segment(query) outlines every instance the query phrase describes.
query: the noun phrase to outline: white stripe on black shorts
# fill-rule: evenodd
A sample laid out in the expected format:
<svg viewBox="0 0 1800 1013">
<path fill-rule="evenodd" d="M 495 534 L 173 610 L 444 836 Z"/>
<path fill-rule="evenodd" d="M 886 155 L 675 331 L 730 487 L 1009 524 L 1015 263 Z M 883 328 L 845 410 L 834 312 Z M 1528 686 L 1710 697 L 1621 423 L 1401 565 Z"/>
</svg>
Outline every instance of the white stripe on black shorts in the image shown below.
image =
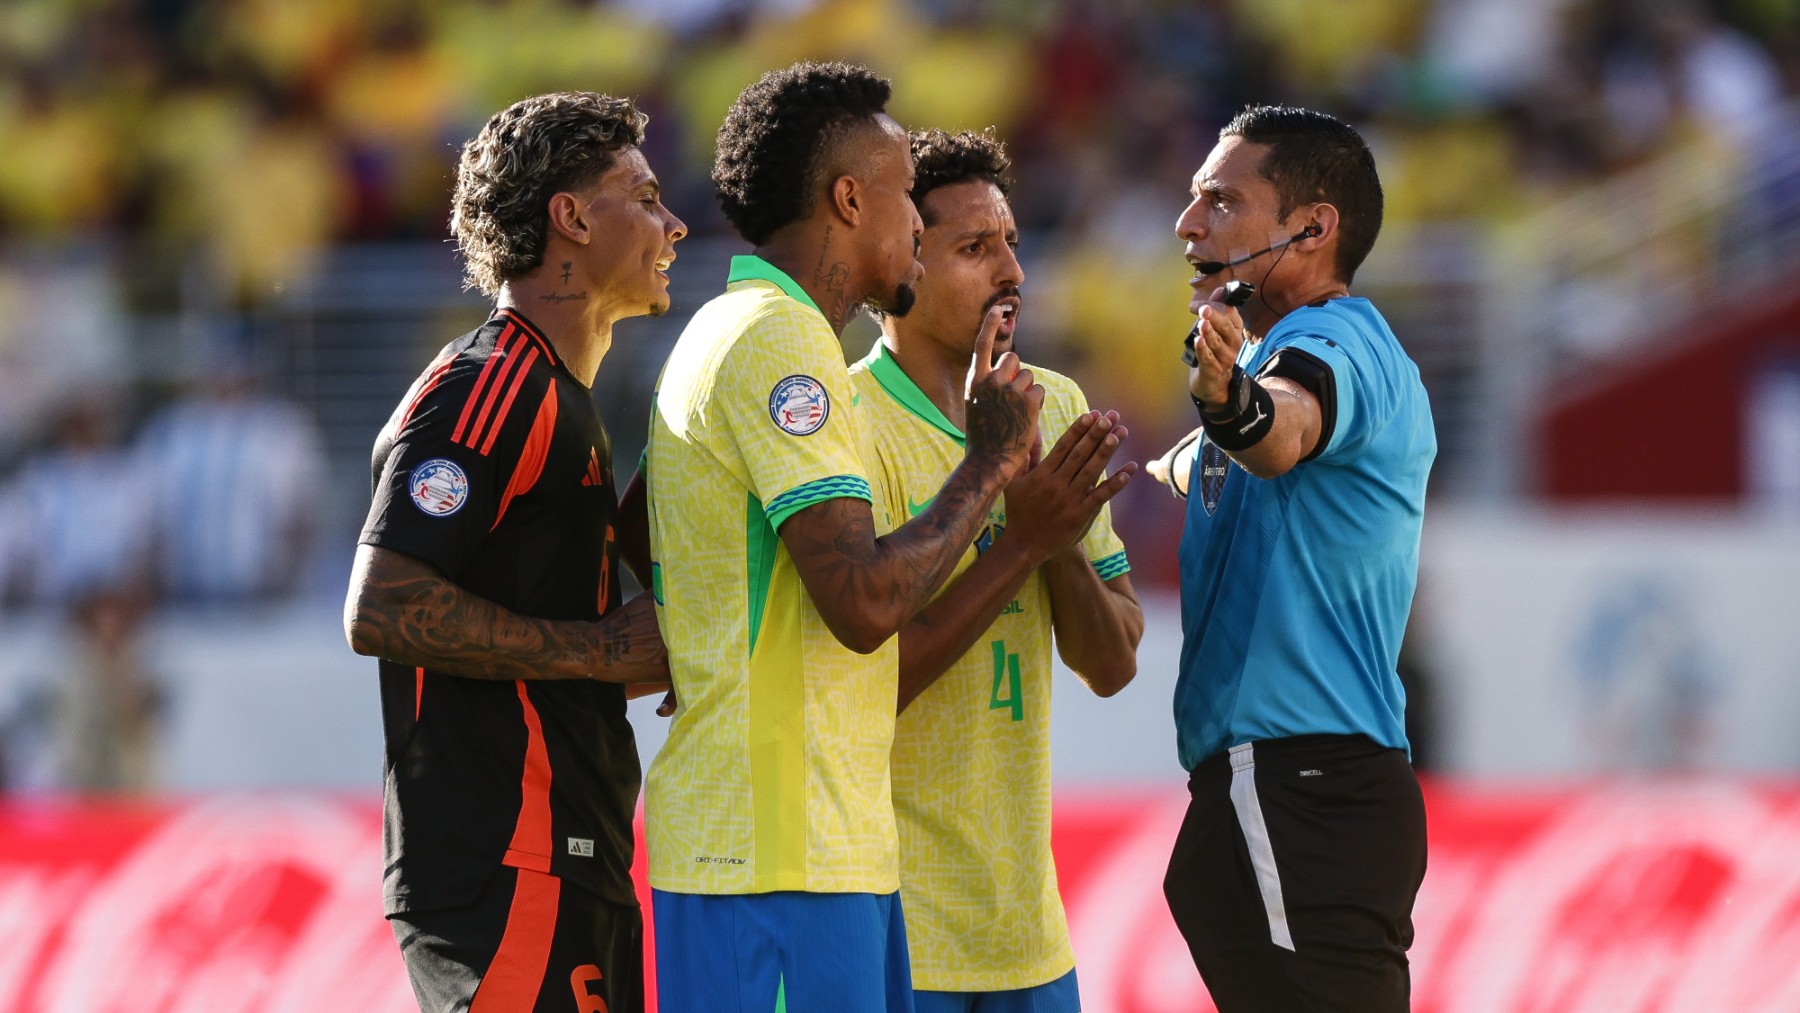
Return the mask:
<svg viewBox="0 0 1800 1013">
<path fill-rule="evenodd" d="M 1247 743 L 1203 761 L 1191 774 L 1191 804 L 1176 842 L 1164 888 L 1172 912 L 1220 1012 L 1334 1010 L 1379 1013 L 1408 1010 L 1410 982 L 1406 953 L 1413 936 L 1411 914 L 1426 862 L 1425 813 L 1416 778 L 1404 753 L 1360 736 L 1315 735 Z"/>
</svg>

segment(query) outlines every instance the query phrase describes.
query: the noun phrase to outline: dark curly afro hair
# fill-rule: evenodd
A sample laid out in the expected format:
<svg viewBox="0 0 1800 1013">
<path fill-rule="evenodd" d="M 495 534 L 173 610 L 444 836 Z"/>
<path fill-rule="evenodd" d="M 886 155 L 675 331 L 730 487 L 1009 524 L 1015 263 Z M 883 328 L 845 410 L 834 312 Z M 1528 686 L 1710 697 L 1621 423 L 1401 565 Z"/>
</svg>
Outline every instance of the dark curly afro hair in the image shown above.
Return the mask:
<svg viewBox="0 0 1800 1013">
<path fill-rule="evenodd" d="M 939 187 L 970 181 L 987 182 L 996 186 L 1003 196 L 1009 194 L 1012 182 L 1006 174 L 1012 165 L 1003 143 L 997 139 L 990 128 L 981 132 L 965 131 L 953 134 L 939 129 L 916 131 L 910 135 L 911 149 L 915 164 L 916 179 L 912 196 L 922 215 L 925 211 L 925 197 Z"/>
<path fill-rule="evenodd" d="M 760 247 L 777 230 L 810 214 L 810 200 L 834 143 L 851 127 L 883 113 L 891 92 L 890 83 L 863 67 L 838 62 L 804 63 L 768 73 L 741 93 L 728 112 L 718 134 L 713 178 L 725 217 L 745 240 Z"/>
</svg>

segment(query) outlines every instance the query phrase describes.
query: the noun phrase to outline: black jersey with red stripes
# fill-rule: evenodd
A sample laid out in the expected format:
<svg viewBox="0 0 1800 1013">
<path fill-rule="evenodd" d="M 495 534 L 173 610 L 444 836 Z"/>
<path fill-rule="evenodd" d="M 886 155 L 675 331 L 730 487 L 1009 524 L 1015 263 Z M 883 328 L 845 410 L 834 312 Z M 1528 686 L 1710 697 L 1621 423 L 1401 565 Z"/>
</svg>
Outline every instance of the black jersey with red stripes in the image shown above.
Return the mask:
<svg viewBox="0 0 1800 1013">
<path fill-rule="evenodd" d="M 519 614 L 544 619 L 593 621 L 620 605 L 615 536 L 616 501 L 608 439 L 588 390 L 562 364 L 549 342 L 521 315 L 504 309 L 476 330 L 450 343 L 416 381 L 378 438 L 373 453 L 374 500 L 360 541 L 425 560 L 461 588 Z M 621 905 L 636 903 L 629 874 L 640 769 L 621 686 L 581 680 L 491 680 L 381 661 L 380 677 L 385 736 L 385 901 L 388 914 L 459 906 L 472 900 L 500 864 L 558 875 Z"/>
</svg>

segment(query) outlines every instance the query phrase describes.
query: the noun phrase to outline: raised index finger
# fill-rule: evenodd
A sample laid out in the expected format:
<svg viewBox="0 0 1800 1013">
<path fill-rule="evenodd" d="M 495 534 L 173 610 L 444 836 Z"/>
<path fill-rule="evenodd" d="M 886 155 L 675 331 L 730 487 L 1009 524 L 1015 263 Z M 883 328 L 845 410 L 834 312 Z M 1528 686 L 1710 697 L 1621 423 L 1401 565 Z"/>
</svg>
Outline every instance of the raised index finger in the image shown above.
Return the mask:
<svg viewBox="0 0 1800 1013">
<path fill-rule="evenodd" d="M 993 347 L 999 326 L 1003 318 L 1003 309 L 999 306 L 994 306 L 986 313 L 976 339 L 971 367 L 971 383 L 981 380 L 993 371 Z"/>
</svg>

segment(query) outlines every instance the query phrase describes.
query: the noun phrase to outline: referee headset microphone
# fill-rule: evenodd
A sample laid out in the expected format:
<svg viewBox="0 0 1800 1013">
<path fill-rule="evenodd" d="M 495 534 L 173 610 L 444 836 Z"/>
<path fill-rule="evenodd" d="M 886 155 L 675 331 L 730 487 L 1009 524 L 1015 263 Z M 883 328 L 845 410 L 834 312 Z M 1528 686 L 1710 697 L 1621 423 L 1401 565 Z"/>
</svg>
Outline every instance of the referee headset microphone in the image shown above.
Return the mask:
<svg viewBox="0 0 1800 1013">
<path fill-rule="evenodd" d="M 1285 254 L 1286 248 L 1296 242 L 1321 235 L 1323 230 L 1317 222 L 1313 222 L 1297 233 L 1258 251 L 1225 261 L 1200 261 L 1194 265 L 1198 276 L 1210 276 L 1231 267 L 1235 267 L 1272 252 L 1281 251 Z M 1228 306 L 1241 307 L 1257 292 L 1257 286 L 1234 280 L 1225 286 L 1224 301 Z M 1197 321 L 1184 340 L 1183 362 L 1191 368 L 1199 365 L 1193 350 L 1199 325 Z M 1280 261 L 1279 256 L 1264 276 L 1265 281 Z M 1268 306 L 1266 295 L 1263 295 L 1264 305 Z"/>
<path fill-rule="evenodd" d="M 1322 231 L 1321 226 L 1315 222 L 1296 234 L 1273 244 L 1261 250 L 1238 257 L 1228 261 L 1201 261 L 1194 266 L 1198 275 L 1205 276 L 1215 274 L 1228 268 L 1240 265 L 1277 250 L 1283 250 L 1294 242 L 1320 235 Z"/>
</svg>

